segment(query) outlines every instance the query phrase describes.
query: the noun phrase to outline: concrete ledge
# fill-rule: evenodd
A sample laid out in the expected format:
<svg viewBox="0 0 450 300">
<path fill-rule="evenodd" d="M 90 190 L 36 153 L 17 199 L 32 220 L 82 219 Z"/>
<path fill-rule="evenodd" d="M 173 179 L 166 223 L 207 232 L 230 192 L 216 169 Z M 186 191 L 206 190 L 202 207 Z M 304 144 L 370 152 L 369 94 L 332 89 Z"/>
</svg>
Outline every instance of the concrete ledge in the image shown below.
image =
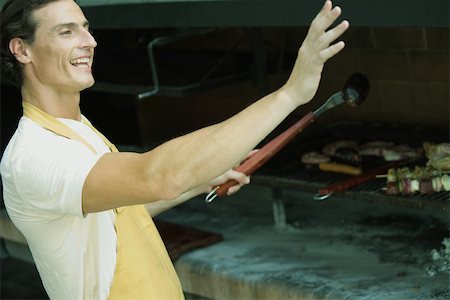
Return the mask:
<svg viewBox="0 0 450 300">
<path fill-rule="evenodd" d="M 224 238 L 222 242 L 183 254 L 174 264 L 185 291 L 212 299 L 358 299 L 386 300 L 409 299 L 448 299 L 450 292 L 448 286 L 450 273 L 437 271 L 432 275 L 429 270 L 438 270 L 443 262 L 432 261 L 431 250 L 442 247 L 441 243 L 448 234 L 448 219 L 424 211 L 373 204 L 362 201 L 333 197 L 326 201 L 311 201 L 311 195 L 290 191 L 283 191 L 286 205 L 287 225 L 283 228 L 274 226 L 272 207 L 272 194 L 269 188 L 249 186 L 234 196 L 216 199 L 210 204 L 205 204 L 202 197 L 190 201 L 159 216 L 164 220 L 204 230 L 214 231 L 222 234 Z"/>
<path fill-rule="evenodd" d="M 285 300 L 292 299 L 311 299 L 309 300 L 322 299 L 316 297 L 309 292 L 293 288 L 283 284 L 269 283 L 265 284 L 262 282 L 247 280 L 244 278 L 237 278 L 223 272 L 209 268 L 208 266 L 202 267 L 197 264 L 193 264 L 187 261 L 181 260 L 175 264 L 177 272 L 182 283 L 183 291 L 200 295 L 209 299 L 251 299 L 266 300 L 281 299 Z"/>
</svg>

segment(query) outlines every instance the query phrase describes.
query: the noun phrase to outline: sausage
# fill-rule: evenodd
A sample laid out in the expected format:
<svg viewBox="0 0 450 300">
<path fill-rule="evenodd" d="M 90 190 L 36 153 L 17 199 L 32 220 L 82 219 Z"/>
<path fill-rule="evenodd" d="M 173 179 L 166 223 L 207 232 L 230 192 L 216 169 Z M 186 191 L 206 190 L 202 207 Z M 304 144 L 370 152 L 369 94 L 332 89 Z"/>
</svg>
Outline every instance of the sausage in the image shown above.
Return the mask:
<svg viewBox="0 0 450 300">
<path fill-rule="evenodd" d="M 359 175 L 363 172 L 362 171 L 360 167 L 345 164 L 330 162 L 328 163 L 320 163 L 319 165 L 319 169 L 323 171 L 326 171 L 340 173 L 351 175 Z"/>
</svg>

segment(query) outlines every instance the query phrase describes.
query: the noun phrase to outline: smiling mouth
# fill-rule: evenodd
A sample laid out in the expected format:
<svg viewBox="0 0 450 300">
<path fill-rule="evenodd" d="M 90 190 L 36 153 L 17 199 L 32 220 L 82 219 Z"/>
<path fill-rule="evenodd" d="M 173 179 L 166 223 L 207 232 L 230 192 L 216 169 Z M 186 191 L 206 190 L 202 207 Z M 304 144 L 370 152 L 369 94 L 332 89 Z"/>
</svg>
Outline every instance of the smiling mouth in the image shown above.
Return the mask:
<svg viewBox="0 0 450 300">
<path fill-rule="evenodd" d="M 71 61 L 70 60 L 70 64 L 78 68 L 90 68 L 89 64 L 90 60 L 90 58 L 77 58 L 79 59 L 75 59 Z"/>
</svg>

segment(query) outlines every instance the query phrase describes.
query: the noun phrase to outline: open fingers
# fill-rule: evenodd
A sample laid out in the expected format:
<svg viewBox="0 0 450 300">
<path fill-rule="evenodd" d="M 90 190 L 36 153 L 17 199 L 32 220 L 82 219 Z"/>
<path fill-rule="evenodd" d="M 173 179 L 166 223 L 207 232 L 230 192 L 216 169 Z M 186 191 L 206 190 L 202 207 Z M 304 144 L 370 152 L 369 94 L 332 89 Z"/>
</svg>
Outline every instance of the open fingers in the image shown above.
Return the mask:
<svg viewBox="0 0 450 300">
<path fill-rule="evenodd" d="M 345 44 L 343 41 L 341 41 L 339 42 L 334 44 L 321 51 L 319 54 L 320 59 L 324 62 L 338 53 L 344 48 Z"/>
<path fill-rule="evenodd" d="M 340 24 L 333 28 L 327 31 L 322 37 L 322 38 L 324 41 L 324 43 L 328 45 L 342 35 L 349 27 L 349 22 L 345 20 L 340 23 Z"/>
<path fill-rule="evenodd" d="M 341 41 L 330 46 L 329 45 L 346 31 L 349 27 L 349 23 L 346 21 L 342 21 L 339 25 L 330 30 L 323 35 L 321 39 L 322 39 L 321 43 L 324 45 L 320 48 L 325 48 L 320 51 L 319 55 L 320 59 L 324 62 L 335 55 L 343 49 L 346 44 L 342 41 Z"/>
<path fill-rule="evenodd" d="M 336 20 L 340 15 L 342 11 L 340 7 L 336 6 L 337 7 L 332 8 L 332 1 L 327 0 L 321 10 L 314 19 L 311 24 L 309 32 L 309 36 L 313 41 L 317 38 L 331 26 Z"/>
</svg>

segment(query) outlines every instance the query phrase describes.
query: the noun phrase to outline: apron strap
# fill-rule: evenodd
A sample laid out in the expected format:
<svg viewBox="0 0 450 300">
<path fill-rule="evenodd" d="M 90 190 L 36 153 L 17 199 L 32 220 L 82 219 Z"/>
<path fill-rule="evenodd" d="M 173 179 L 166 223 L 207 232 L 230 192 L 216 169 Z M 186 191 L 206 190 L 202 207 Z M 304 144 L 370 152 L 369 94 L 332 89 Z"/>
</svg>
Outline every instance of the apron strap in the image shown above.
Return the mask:
<svg viewBox="0 0 450 300">
<path fill-rule="evenodd" d="M 41 110 L 35 106 L 28 102 L 22 101 L 23 111 L 23 115 L 28 118 L 40 125 L 44 128 L 58 135 L 71 139 L 79 141 L 87 147 L 93 152 L 97 154 L 94 148 L 84 139 L 80 135 L 74 131 L 69 127 L 51 115 Z M 115 145 L 113 144 L 102 134 L 82 115 L 82 122 L 88 126 L 103 140 L 106 145 L 110 148 L 111 152 L 119 152 Z M 115 208 L 113 213 L 117 214 L 120 210 L 120 208 Z"/>
<path fill-rule="evenodd" d="M 110 148 L 111 152 L 119 152 L 119 151 L 116 146 L 112 143 L 100 132 L 92 125 L 90 121 L 88 121 L 83 115 L 82 118 L 83 123 L 90 127 L 103 141 L 106 145 Z"/>
<path fill-rule="evenodd" d="M 75 132 L 69 127 L 64 124 L 51 115 L 41 110 L 35 106 L 30 103 L 24 101 L 22 102 L 23 110 L 23 115 L 28 118 L 32 120 L 40 125 L 44 128 L 57 134 L 73 140 L 79 141 L 95 153 L 97 153 L 93 147 L 83 138 L 79 134 Z M 82 122 L 89 127 L 103 140 L 106 145 L 110 148 L 111 152 L 119 152 L 117 148 L 102 134 L 82 115 Z"/>
</svg>

